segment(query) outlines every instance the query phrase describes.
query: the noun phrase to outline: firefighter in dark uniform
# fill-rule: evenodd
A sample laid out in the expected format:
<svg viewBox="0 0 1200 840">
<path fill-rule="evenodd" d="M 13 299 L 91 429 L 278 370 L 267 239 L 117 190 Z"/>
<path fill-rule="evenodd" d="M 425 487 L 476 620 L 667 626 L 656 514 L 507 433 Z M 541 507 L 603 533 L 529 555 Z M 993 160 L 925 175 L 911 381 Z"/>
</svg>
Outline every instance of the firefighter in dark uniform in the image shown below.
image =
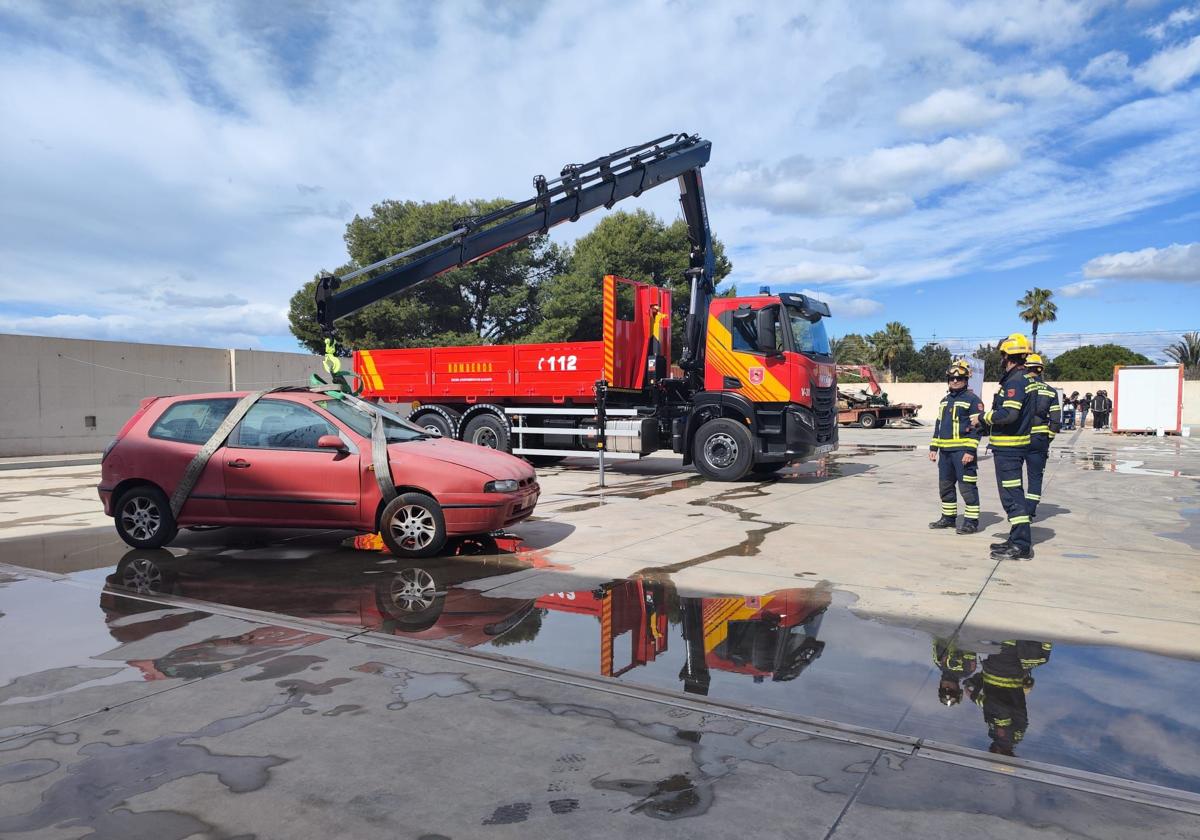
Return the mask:
<svg viewBox="0 0 1200 840">
<path fill-rule="evenodd" d="M 1022 334 L 1013 334 L 999 343 L 1005 369 L 991 407 L 981 418 L 973 418 L 973 423 L 982 425 L 989 436 L 989 443 L 992 448 L 1000 499 L 1007 515 L 1010 528 L 1009 536 L 1005 541 L 992 544 L 991 559 L 1033 559 L 1030 520 L 1022 487 L 1023 468 L 1030 445 L 1037 391 L 1028 389 L 1024 362 L 1032 350 L 1027 339 Z"/>
<path fill-rule="evenodd" d="M 1048 457 L 1050 443 L 1061 428 L 1061 402 L 1057 391 L 1042 380 L 1044 362 L 1039 354 L 1031 353 L 1026 360 L 1028 388 L 1037 390 L 1034 425 L 1031 430 L 1031 442 L 1026 460 L 1028 479 L 1025 495 L 1028 511 L 1031 521 L 1035 518 L 1037 507 L 1041 499 L 1044 472 Z"/>
<path fill-rule="evenodd" d="M 960 650 L 955 639 L 946 639 L 938 637 L 933 640 L 933 653 L 934 661 L 941 671 L 938 689 L 939 702 L 948 707 L 956 705 L 962 700 L 963 692 L 962 681 L 971 677 L 976 672 L 977 658 L 975 652 Z"/>
<path fill-rule="evenodd" d="M 957 360 L 947 370 L 948 394 L 941 400 L 928 456 L 938 464 L 941 505 L 941 518 L 928 524 L 931 529 L 953 528 L 957 523 L 956 482 L 962 495 L 965 507 L 963 524 L 957 528 L 957 534 L 972 534 L 977 532 L 980 510 L 977 480 L 977 450 L 981 435 L 979 427 L 971 425 L 971 416 L 983 413 L 984 406 L 980 398 L 967 388 L 969 368 L 965 362 Z"/>
<path fill-rule="evenodd" d="M 969 692 L 970 699 L 982 708 L 991 741 L 989 752 L 1012 756 L 1015 745 L 1022 740 L 1028 727 L 1028 717 L 1026 697 L 1035 684 L 1030 671 L 1048 661 L 1052 647 L 1051 643 L 1026 640 L 1010 640 L 1002 643 L 1000 652 L 985 657 L 982 663 L 982 672 L 968 679 L 964 684 Z"/>
</svg>

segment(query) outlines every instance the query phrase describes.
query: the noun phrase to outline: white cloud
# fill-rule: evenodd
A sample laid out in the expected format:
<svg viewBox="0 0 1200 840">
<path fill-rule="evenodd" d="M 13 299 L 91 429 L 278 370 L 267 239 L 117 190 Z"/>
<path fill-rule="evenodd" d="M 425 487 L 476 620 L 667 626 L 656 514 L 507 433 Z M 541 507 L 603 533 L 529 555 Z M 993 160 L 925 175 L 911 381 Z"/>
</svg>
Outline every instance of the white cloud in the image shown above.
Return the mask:
<svg viewBox="0 0 1200 840">
<path fill-rule="evenodd" d="M 811 238 L 801 237 L 790 237 L 774 241 L 772 245 L 779 247 L 793 247 L 811 251 L 833 253 L 850 253 L 860 251 L 864 248 L 864 242 L 860 239 L 850 236 L 839 236 L 832 236 Z"/>
<path fill-rule="evenodd" d="M 262 335 L 278 335 L 287 333 L 287 318 L 285 309 L 257 306 L 243 306 L 231 311 L 157 310 L 151 318 L 144 312 L 134 314 L 112 313 L 98 315 L 65 313 L 47 316 L 0 318 L 0 331 L 19 334 L 42 335 L 105 340 L 207 346 L 258 348 L 263 346 Z"/>
<path fill-rule="evenodd" d="M 1183 84 L 1200 72 L 1200 35 L 1196 35 L 1186 44 L 1165 49 L 1157 53 L 1135 71 L 1134 76 L 1139 83 L 1161 93 L 1175 88 Z"/>
<path fill-rule="evenodd" d="M 836 294 L 805 288 L 802 293 L 829 304 L 832 317 L 843 319 L 856 319 L 872 317 L 882 312 L 884 308 L 881 302 L 873 299 L 849 294 Z"/>
<path fill-rule="evenodd" d="M 1187 283 L 1200 283 L 1200 242 L 1184 245 L 1175 243 L 1162 249 L 1150 247 L 1136 251 L 1105 254 L 1088 261 L 1083 267 L 1084 277 L 1141 280 L 1154 280 Z"/>
<path fill-rule="evenodd" d="M 1156 40 L 1164 40 L 1173 30 L 1185 27 L 1190 23 L 1200 20 L 1200 4 L 1174 10 L 1165 20 L 1146 29 L 1146 34 Z"/>
<path fill-rule="evenodd" d="M 1092 58 L 1081 73 L 1081 77 L 1085 79 L 1103 81 L 1124 79 L 1130 75 L 1128 56 L 1123 52 L 1116 50 L 1112 50 Z"/>
<path fill-rule="evenodd" d="M 1010 95 L 1030 99 L 1052 99 L 1062 97 L 1076 97 L 1086 95 L 1087 89 L 1072 80 L 1063 67 L 1057 66 L 1037 72 L 1031 72 L 1019 74 L 1000 79 L 991 86 L 998 95 Z"/>
<path fill-rule="evenodd" d="M 877 274 L 862 265 L 826 263 L 803 261 L 773 270 L 767 274 L 768 279 L 774 282 L 790 283 L 799 282 L 834 282 L 871 279 Z"/>
<path fill-rule="evenodd" d="M 1020 158 L 1002 139 L 986 136 L 972 136 L 964 138 L 951 137 L 934 144 L 914 143 L 879 148 L 859 157 L 817 164 L 802 156 L 787 157 L 774 166 L 759 164 L 739 167 L 721 183 L 723 197 L 743 205 L 762 208 L 772 212 L 805 215 L 833 215 L 888 216 L 912 210 L 915 199 L 943 187 L 980 180 L 1014 166 Z"/>
<path fill-rule="evenodd" d="M 901 125 L 915 129 L 956 129 L 977 127 L 1000 119 L 1016 110 L 1012 104 L 991 100 L 972 89 L 943 89 L 936 91 L 921 101 L 905 107 L 899 113 L 898 120 Z"/>
<path fill-rule="evenodd" d="M 1061 287 L 1056 291 L 1060 296 L 1068 298 L 1093 297 L 1097 296 L 1100 288 L 1104 282 L 1103 280 L 1085 280 Z"/>
</svg>

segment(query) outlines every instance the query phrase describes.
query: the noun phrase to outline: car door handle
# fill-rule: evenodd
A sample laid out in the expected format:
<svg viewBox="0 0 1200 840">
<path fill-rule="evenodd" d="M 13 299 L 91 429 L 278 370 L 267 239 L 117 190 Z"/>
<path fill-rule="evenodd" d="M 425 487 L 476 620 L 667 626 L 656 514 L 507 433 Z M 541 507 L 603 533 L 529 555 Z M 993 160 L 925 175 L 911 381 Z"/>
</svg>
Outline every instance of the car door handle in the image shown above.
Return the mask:
<svg viewBox="0 0 1200 840">
<path fill-rule="evenodd" d="M 233 461 L 226 462 L 229 467 L 241 469 L 248 468 L 251 466 L 251 463 L 240 458 Z"/>
</svg>

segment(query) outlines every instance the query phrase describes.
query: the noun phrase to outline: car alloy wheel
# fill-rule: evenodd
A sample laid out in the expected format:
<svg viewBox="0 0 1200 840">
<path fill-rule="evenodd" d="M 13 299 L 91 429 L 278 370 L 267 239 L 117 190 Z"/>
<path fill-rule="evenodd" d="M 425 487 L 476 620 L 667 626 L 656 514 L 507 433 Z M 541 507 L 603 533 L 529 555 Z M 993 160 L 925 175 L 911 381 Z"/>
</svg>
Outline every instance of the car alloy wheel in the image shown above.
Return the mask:
<svg viewBox="0 0 1200 840">
<path fill-rule="evenodd" d="M 398 508 L 393 514 L 388 526 L 397 543 L 408 551 L 418 551 L 427 548 L 433 541 L 437 533 L 437 525 L 430 511 L 419 505 L 410 504 Z"/>
<path fill-rule="evenodd" d="M 159 566 L 148 558 L 136 558 L 126 565 L 122 574 L 122 586 L 136 593 L 143 594 L 160 592 L 162 588 L 163 578 L 162 572 Z"/>
<path fill-rule="evenodd" d="M 393 579 L 389 593 L 391 602 L 399 610 L 410 613 L 418 612 L 430 608 L 438 595 L 436 582 L 430 573 L 420 568 L 411 568 L 397 573 Z"/>
<path fill-rule="evenodd" d="M 130 498 L 121 511 L 121 520 L 125 531 L 138 540 L 151 540 L 158 532 L 162 524 L 162 515 L 155 500 L 141 495 Z"/>
</svg>

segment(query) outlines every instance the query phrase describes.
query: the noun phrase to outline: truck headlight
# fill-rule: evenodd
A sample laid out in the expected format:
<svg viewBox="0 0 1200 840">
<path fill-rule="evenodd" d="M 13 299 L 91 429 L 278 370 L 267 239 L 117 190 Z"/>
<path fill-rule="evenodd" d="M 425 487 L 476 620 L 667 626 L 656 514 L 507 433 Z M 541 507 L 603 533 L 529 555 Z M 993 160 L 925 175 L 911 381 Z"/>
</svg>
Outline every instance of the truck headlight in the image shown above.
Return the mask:
<svg viewBox="0 0 1200 840">
<path fill-rule="evenodd" d="M 512 479 L 503 479 L 501 480 L 495 480 L 487 482 L 484 486 L 484 492 L 496 492 L 500 493 L 516 491 L 519 487 L 519 481 Z"/>
</svg>

